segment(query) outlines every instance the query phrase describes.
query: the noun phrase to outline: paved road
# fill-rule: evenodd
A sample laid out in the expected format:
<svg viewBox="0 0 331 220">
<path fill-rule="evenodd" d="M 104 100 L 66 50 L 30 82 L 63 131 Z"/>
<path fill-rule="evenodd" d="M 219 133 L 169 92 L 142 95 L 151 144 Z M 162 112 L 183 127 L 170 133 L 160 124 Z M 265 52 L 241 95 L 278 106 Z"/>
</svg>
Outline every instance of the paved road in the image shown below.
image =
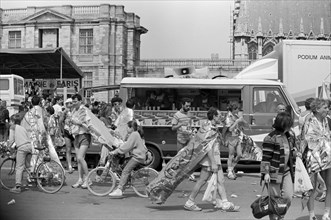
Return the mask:
<svg viewBox="0 0 331 220">
<path fill-rule="evenodd" d="M 226 180 L 226 187 L 229 200 L 241 206 L 240 212 L 232 213 L 227 213 L 214 210 L 210 204 L 201 201 L 202 195 L 200 192 L 197 200 L 200 207 L 205 209 L 200 212 L 191 212 L 183 210 L 183 204 L 187 201 L 187 196 L 182 193 L 188 194 L 195 183 L 189 181 L 185 181 L 181 183 L 165 204 L 161 205 L 152 204 L 148 199 L 140 198 L 135 195 L 133 191 L 127 191 L 124 199 L 111 199 L 108 197 L 97 197 L 82 189 L 72 189 L 71 186 L 76 180 L 77 176 L 77 171 L 70 175 L 67 173 L 67 185 L 62 188 L 61 191 L 55 194 L 46 194 L 33 187 L 27 189 L 20 194 L 12 194 L 5 190 L 1 189 L 0 194 L 0 213 L 2 220 L 20 219 L 26 220 L 67 219 L 167 219 L 233 219 L 254 219 L 251 213 L 250 204 L 256 199 L 256 195 L 261 193 L 258 174 L 245 174 L 234 181 Z M 308 212 L 306 208 L 302 213 L 301 208 L 300 200 L 295 198 L 292 205 L 285 219 L 301 220 L 308 219 Z M 316 213 L 322 214 L 324 204 L 316 201 Z M 16 203 L 12 205 L 6 205 L 11 199 L 15 199 Z M 230 198 L 231 193 L 237 195 L 237 198 Z"/>
</svg>

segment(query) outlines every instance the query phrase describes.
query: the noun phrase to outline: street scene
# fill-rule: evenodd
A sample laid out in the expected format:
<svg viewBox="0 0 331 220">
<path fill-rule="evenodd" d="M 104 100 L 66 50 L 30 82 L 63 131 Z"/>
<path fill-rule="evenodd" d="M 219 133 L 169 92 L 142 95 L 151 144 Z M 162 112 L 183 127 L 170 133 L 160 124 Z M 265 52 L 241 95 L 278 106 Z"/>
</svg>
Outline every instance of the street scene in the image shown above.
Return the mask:
<svg viewBox="0 0 331 220">
<path fill-rule="evenodd" d="M 331 198 L 331 5 L 330 0 L 308 1 L 272 1 L 246 0 L 198 1 L 105 1 L 32 0 L 22 1 L 0 0 L 0 219 L 213 219 L 330 220 Z"/>
<path fill-rule="evenodd" d="M 91 194 L 88 190 L 78 189 L 73 189 L 70 185 L 74 183 L 77 177 L 77 171 L 68 176 L 67 183 L 57 194 L 48 194 L 41 192 L 35 187 L 28 187 L 25 191 L 18 195 L 9 193 L 10 192 L 1 189 L 0 205 L 2 219 L 6 219 L 11 220 L 23 218 L 29 220 L 35 219 L 39 220 L 44 219 L 240 219 L 245 220 L 250 219 L 254 219 L 249 205 L 257 198 L 256 195 L 261 195 L 261 188 L 258 182 L 260 178 L 258 174 L 246 174 L 234 181 L 226 181 L 226 187 L 228 191 L 229 200 L 241 206 L 240 212 L 223 212 L 213 208 L 212 204 L 201 201 L 203 194 L 198 195 L 197 202 L 204 210 L 201 212 L 189 212 L 184 210 L 183 206 L 195 182 L 185 180 L 182 182 L 164 205 L 153 204 L 148 198 L 140 198 L 131 190 L 127 191 L 125 197 L 121 199 L 111 199 L 107 196 L 103 197 L 99 197 Z M 299 198 L 295 198 L 286 219 L 301 220 L 309 219 L 307 210 L 301 211 L 301 203 Z M 323 204 L 320 202 L 316 202 L 316 213 L 323 213 Z M 16 204 L 10 205 L 6 204 L 14 198 Z M 321 214 L 317 216 L 321 219 Z"/>
</svg>

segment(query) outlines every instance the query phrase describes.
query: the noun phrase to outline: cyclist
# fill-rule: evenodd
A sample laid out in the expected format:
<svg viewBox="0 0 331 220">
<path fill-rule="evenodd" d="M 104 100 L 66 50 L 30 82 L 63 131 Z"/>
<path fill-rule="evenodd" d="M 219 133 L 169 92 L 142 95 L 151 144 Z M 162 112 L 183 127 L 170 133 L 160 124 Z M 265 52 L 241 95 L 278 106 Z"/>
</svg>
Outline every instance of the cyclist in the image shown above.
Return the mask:
<svg viewBox="0 0 331 220">
<path fill-rule="evenodd" d="M 22 118 L 19 114 L 15 114 L 10 117 L 10 130 L 8 146 L 12 146 L 13 142 L 14 144 L 15 142 L 17 151 L 16 156 L 16 168 L 15 187 L 11 189 L 10 188 L 10 192 L 15 193 L 19 193 L 21 192 L 21 188 L 23 173 L 25 165 L 26 156 L 32 153 L 32 149 L 31 140 L 28 133 L 26 129 L 20 125 Z"/>
<path fill-rule="evenodd" d="M 138 125 L 136 121 L 132 120 L 127 123 L 127 128 L 129 136 L 126 142 L 116 149 L 110 152 L 111 155 L 122 154 L 129 153 L 131 157 L 130 159 L 124 168 L 121 175 L 119 184 L 117 188 L 113 192 L 108 195 L 114 197 L 119 197 L 123 195 L 123 187 L 127 182 L 128 178 L 132 171 L 134 169 L 140 164 L 144 164 L 146 157 L 147 149 L 144 142 L 143 137 L 143 130 Z"/>
</svg>

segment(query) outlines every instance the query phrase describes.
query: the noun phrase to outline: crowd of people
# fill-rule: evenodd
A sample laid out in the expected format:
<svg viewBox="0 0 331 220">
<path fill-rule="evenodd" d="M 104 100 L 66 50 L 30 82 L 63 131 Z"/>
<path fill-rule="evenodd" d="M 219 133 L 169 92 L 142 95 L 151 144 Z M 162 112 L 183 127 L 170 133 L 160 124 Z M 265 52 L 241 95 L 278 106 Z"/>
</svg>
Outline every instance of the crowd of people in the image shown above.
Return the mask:
<svg viewBox="0 0 331 220">
<path fill-rule="evenodd" d="M 0 121 L 1 135 L 2 140 L 6 140 L 7 124 L 10 120 L 9 139 L 10 144 L 16 142 L 18 164 L 17 162 L 16 187 L 10 191 L 18 194 L 21 190 L 22 172 L 26 155 L 34 151 L 34 146 L 41 142 L 40 135 L 46 133 L 51 159 L 60 162 L 54 149 L 58 146 L 66 146 L 67 164 L 68 173 L 73 173 L 71 158 L 71 146 L 74 145 L 78 166 L 78 180 L 72 187 L 86 189 L 89 183 L 87 178 L 88 170 L 85 155 L 93 136 L 99 133 L 91 127 L 89 112 L 97 116 L 113 134 L 124 142 L 116 150 L 112 151 L 106 146 L 102 146 L 99 165 L 104 165 L 108 154 L 124 154 L 129 153 L 132 157 L 124 169 L 117 189 L 109 195 L 115 197 L 123 195 L 123 188 L 132 169 L 144 161 L 147 149 L 144 143 L 144 135 L 138 121 L 134 120 L 135 99 L 129 99 L 123 106 L 121 97 L 115 96 L 110 103 L 93 102 L 90 106 L 83 104 L 81 95 L 75 94 L 63 103 L 62 97 L 55 97 L 53 104 L 45 102 L 37 95 L 32 96 L 30 108 L 20 108 L 20 112 L 10 117 L 6 111 L 4 101 L 0 105 L 3 117 Z M 293 116 L 289 108 L 281 103 L 274 106 L 277 110 L 270 133 L 266 135 L 262 144 L 261 181 L 268 184 L 271 194 L 281 196 L 288 201 L 289 206 L 294 195 L 293 188 L 295 172 L 295 161 L 297 157 L 302 158 L 311 177 L 314 188 L 309 194 L 309 199 L 307 204 L 310 220 L 317 220 L 314 210 L 314 202 L 318 193 L 323 192 L 325 203 L 325 211 L 321 220 L 330 220 L 331 187 L 331 177 L 330 160 L 327 166 L 315 167 L 311 156 L 322 149 L 330 150 L 331 131 L 331 101 L 317 98 L 309 98 L 305 102 L 306 111 L 302 112 L 299 118 L 300 134 L 296 136 L 293 130 Z M 190 114 L 191 100 L 185 97 L 181 103 L 181 107 L 174 115 L 172 122 L 172 128 L 177 134 L 177 156 L 180 158 L 186 148 L 190 148 L 190 143 L 207 144 L 203 154 L 195 160 L 196 165 L 201 166 L 200 178 L 197 180 L 191 175 L 194 170 L 187 170 L 187 177 L 197 182 L 183 208 L 190 211 L 202 211 L 195 203 L 196 196 L 213 173 L 217 173 L 217 191 L 220 198 L 214 201 L 215 207 L 225 211 L 239 211 L 240 207 L 228 201 L 224 181 L 224 176 L 220 159 L 220 146 L 225 145 L 229 151 L 227 177 L 231 180 L 236 180 L 235 166 L 241 158 L 242 152 L 241 146 L 243 135 L 243 126 L 248 126 L 242 115 L 240 103 L 229 103 L 226 116 L 222 115 L 218 108 L 212 107 L 207 112 L 207 120 L 198 130 L 194 130 Z M 283 219 L 285 216 L 269 215 L 270 219 Z M 208 139 L 211 132 L 213 139 Z M 35 164 L 32 157 L 31 164 Z"/>
</svg>

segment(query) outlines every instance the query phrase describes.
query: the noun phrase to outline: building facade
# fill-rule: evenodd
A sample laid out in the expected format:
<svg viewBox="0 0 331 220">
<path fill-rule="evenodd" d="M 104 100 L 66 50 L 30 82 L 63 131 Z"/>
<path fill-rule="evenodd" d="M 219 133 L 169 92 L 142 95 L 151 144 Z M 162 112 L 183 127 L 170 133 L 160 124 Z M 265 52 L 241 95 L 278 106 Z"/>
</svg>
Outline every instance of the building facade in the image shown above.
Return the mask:
<svg viewBox="0 0 331 220">
<path fill-rule="evenodd" d="M 233 59 L 248 59 L 253 60 L 258 59 L 272 51 L 275 45 L 284 39 L 313 40 L 331 40 L 331 0 L 308 1 L 278 0 L 267 1 L 247 0 L 234 0 L 235 5 L 233 10 L 232 27 L 232 49 Z"/>
<path fill-rule="evenodd" d="M 6 48 L 10 49 L 21 48 L 49 48 L 62 47 L 75 63 L 80 67 L 84 74 L 83 85 L 85 87 L 108 85 L 115 85 L 119 83 L 124 76 L 136 76 L 135 66 L 139 64 L 140 56 L 140 35 L 147 33 L 147 29 L 140 25 L 140 17 L 132 13 L 124 12 L 124 6 L 116 5 L 103 4 L 95 6 L 73 6 L 69 5 L 42 7 L 31 7 L 19 9 L 0 9 L 0 48 Z M 94 95 L 97 100 L 109 101 L 112 97 L 114 92 L 102 92 Z"/>
</svg>

